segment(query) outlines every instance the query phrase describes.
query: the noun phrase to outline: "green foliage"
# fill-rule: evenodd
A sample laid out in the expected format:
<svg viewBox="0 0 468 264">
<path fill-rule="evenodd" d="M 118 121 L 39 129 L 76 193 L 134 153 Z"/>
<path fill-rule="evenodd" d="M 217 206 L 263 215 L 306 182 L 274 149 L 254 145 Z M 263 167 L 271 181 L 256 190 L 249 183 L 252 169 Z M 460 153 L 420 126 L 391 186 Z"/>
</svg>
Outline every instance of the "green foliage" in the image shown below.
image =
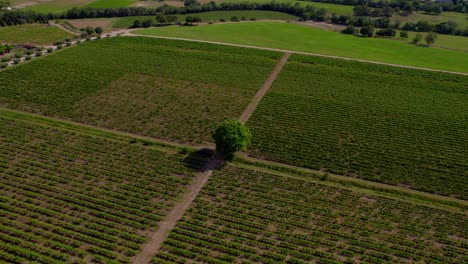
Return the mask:
<svg viewBox="0 0 468 264">
<path fill-rule="evenodd" d="M 419 33 L 417 33 L 413 39 L 412 42 L 414 44 L 418 44 L 422 39 L 422 35 Z"/>
<path fill-rule="evenodd" d="M 327 185 L 327 182 L 318 182 L 296 177 L 282 176 L 228 165 L 215 172 L 187 212 L 171 233 L 151 263 L 179 262 L 184 263 L 194 259 L 201 263 L 226 263 L 221 260 L 230 257 L 228 263 L 343 263 L 343 256 L 354 256 L 365 263 L 411 262 L 417 259 L 424 263 L 460 263 L 466 257 L 464 245 L 466 222 L 466 215 L 387 197 L 375 195 L 355 189 L 351 190 Z M 432 250 L 434 243 L 440 243 L 441 247 L 436 251 Z M 462 234 L 457 237 L 450 234 Z"/>
<path fill-rule="evenodd" d="M 405 184 L 412 188 L 439 194 L 457 196 L 464 199 L 468 198 L 468 159 L 468 141 L 462 140 L 468 133 L 466 122 L 468 118 L 468 79 L 463 76 L 363 63 L 293 55 L 248 122 L 253 135 L 252 145 L 249 149 L 251 155 L 314 169 L 327 169 L 332 173 L 357 177 L 389 184 Z"/>
<path fill-rule="evenodd" d="M 402 38 L 408 38 L 408 32 L 406 31 L 401 31 L 399 36 Z"/>
<path fill-rule="evenodd" d="M 437 38 L 437 34 L 433 32 L 429 32 L 425 37 L 425 41 L 427 45 L 429 45 L 434 44 Z"/>
<path fill-rule="evenodd" d="M 216 144 L 216 148 L 217 152 L 223 155 L 225 159 L 230 160 L 234 157 L 234 152 L 241 150 L 246 150 L 251 143 L 252 137 L 250 130 L 243 124 L 239 120 L 230 119 L 222 122 L 213 133 L 213 139 Z"/>
</svg>

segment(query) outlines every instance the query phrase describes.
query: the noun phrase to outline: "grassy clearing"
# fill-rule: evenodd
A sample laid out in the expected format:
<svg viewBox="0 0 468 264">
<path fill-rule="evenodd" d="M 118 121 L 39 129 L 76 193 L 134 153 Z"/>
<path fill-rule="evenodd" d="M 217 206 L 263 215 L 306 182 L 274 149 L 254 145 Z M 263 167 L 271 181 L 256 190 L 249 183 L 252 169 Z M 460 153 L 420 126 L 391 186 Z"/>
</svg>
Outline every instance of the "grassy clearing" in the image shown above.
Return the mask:
<svg viewBox="0 0 468 264">
<path fill-rule="evenodd" d="M 456 50 L 467 52 L 468 52 L 468 37 L 457 36 L 438 34 L 437 39 L 434 45 L 433 46 L 441 48 Z M 401 38 L 400 39 L 399 34 L 399 30 L 395 39 L 401 41 L 408 43 L 410 43 L 414 37 L 417 33 L 418 32 L 408 32 L 408 39 Z M 420 34 L 424 37 L 425 37 L 427 33 L 421 32 Z"/>
<path fill-rule="evenodd" d="M 464 228 L 467 224 L 466 214 L 459 214 L 365 193 L 330 186 L 323 183 L 288 177 L 231 166 L 227 166 L 220 171 L 216 171 L 192 206 L 170 234 L 152 263 L 164 263 L 165 259 L 172 263 L 184 263 L 188 261 L 195 263 L 339 263 L 349 262 L 374 263 L 398 262 L 457 263 L 466 260 L 466 250 L 464 246 L 468 240 Z"/>
<path fill-rule="evenodd" d="M 11 108 L 54 116 L 91 124 L 175 141 L 196 143 L 211 142 L 211 134 L 217 124 L 226 118 L 237 118 L 269 74 L 281 55 L 278 53 L 213 45 L 161 40 L 147 38 L 121 37 L 85 43 L 27 63 L 0 72 L 0 105 Z"/>
<path fill-rule="evenodd" d="M 172 27 L 145 29 L 134 31 L 139 34 L 186 38 L 233 43 L 264 47 L 276 48 L 330 55 L 339 56 L 405 65 L 464 72 L 468 72 L 468 57 L 465 53 L 435 48 L 420 47 L 391 40 L 376 38 L 369 39 L 356 37 L 295 24 L 271 22 L 257 22 L 255 23 L 240 23 L 218 24 L 194 27 Z"/>
<path fill-rule="evenodd" d="M 42 262 L 47 263 L 69 263 L 80 262 L 86 259 L 103 263 L 128 263 L 131 256 L 135 255 L 149 236 L 141 230 L 150 230 L 157 227 L 158 222 L 163 218 L 184 191 L 196 171 L 183 164 L 185 156 L 175 153 L 118 140 L 112 140 L 80 133 L 55 126 L 44 126 L 30 122 L 7 118 L 1 115 L 0 122 L 0 196 L 2 212 L 0 234 L 1 248 L 0 261 L 10 263 Z"/>
<path fill-rule="evenodd" d="M 254 18 L 258 20 L 286 20 L 295 21 L 297 17 L 285 13 L 270 11 L 244 10 L 246 11 L 216 11 L 191 14 L 201 17 L 203 22 L 207 22 L 211 21 L 215 22 L 222 18 L 226 19 L 226 21 L 230 21 L 231 17 L 236 16 L 240 18 L 244 17 L 248 19 Z M 113 18 L 112 27 L 115 28 L 127 28 L 132 26 L 134 21 L 137 20 L 143 21 L 144 20 L 151 19 L 155 20 L 155 18 L 151 16 L 132 16 L 134 17 L 129 17 Z M 179 21 L 183 22 L 187 15 L 176 15 L 179 17 Z"/>
<path fill-rule="evenodd" d="M 41 45 L 51 45 L 56 41 L 63 40 L 74 36 L 70 33 L 65 31 L 57 27 L 40 24 L 24 24 L 22 25 L 13 26 L 7 27 L 0 27 L 0 43 L 22 44 Z"/>
<path fill-rule="evenodd" d="M 248 122 L 253 134 L 254 141 L 251 150 L 252 155 L 310 168 L 330 171 L 338 174 L 391 184 L 402 184 L 412 188 L 434 193 L 459 196 L 464 199 L 468 198 L 466 190 L 468 171 L 467 155 L 468 145 L 466 124 L 468 109 L 467 77 L 369 64 L 302 56 L 293 56 Z"/>
<path fill-rule="evenodd" d="M 50 1 L 42 1 L 38 3 L 24 8 L 26 10 L 30 10 L 43 13 L 59 13 L 64 12 L 74 7 L 77 7 L 86 5 L 91 3 L 95 0 L 54 0 Z"/>
<path fill-rule="evenodd" d="M 139 1 L 137 0 L 96 0 L 91 3 L 87 5 L 86 6 L 86 7 L 101 8 L 116 8 L 125 7 L 133 4 Z"/>
</svg>

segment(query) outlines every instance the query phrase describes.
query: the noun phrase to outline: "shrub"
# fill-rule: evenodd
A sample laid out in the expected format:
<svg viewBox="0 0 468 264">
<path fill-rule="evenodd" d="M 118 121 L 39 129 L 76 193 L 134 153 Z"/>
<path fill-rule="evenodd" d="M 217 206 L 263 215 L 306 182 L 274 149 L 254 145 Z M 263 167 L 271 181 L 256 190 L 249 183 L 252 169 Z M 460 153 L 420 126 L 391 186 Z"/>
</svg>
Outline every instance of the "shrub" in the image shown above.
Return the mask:
<svg viewBox="0 0 468 264">
<path fill-rule="evenodd" d="M 364 26 L 362 27 L 361 27 L 360 31 L 361 35 L 368 37 L 372 37 L 374 34 L 374 27 L 372 26 Z"/>
<path fill-rule="evenodd" d="M 27 55 L 32 55 L 34 52 L 31 50 L 26 50 L 25 53 Z"/>
<path fill-rule="evenodd" d="M 56 40 L 55 45 L 62 45 L 63 43 L 63 41 L 57 41 Z"/>
<path fill-rule="evenodd" d="M 435 42 L 437 38 L 437 34 L 433 32 L 430 32 L 426 35 L 425 40 L 427 45 L 431 45 L 431 44 L 435 43 Z"/>
<path fill-rule="evenodd" d="M 418 44 L 422 39 L 422 35 L 419 33 L 417 33 L 413 39 L 412 42 L 414 44 Z"/>
<path fill-rule="evenodd" d="M 95 31 L 97 34 L 101 34 L 103 31 L 102 27 L 97 27 L 96 26 Z"/>
<path fill-rule="evenodd" d="M 61 45 L 57 45 L 57 49 L 60 50 L 58 49 L 62 49 L 63 46 Z"/>
<path fill-rule="evenodd" d="M 376 32 L 376 35 L 383 37 L 394 37 L 396 34 L 396 30 L 389 28 L 384 28 L 386 29 L 382 29 Z"/>
<path fill-rule="evenodd" d="M 25 59 L 29 61 L 30 59 L 31 61 L 32 57 L 31 55 L 27 55 L 26 57 L 25 55 Z"/>
<path fill-rule="evenodd" d="M 23 57 L 23 54 L 21 53 L 15 53 L 14 56 L 15 58 L 19 58 Z"/>
<path fill-rule="evenodd" d="M 53 52 L 54 49 L 52 48 L 47 48 L 47 52 L 49 53 Z"/>
<path fill-rule="evenodd" d="M 358 31 L 353 25 L 348 25 L 346 28 L 341 31 L 344 34 L 349 34 L 356 35 Z"/>
<path fill-rule="evenodd" d="M 408 32 L 406 31 L 401 31 L 400 33 L 400 37 L 403 38 L 408 38 Z"/>
<path fill-rule="evenodd" d="M 3 62 L 7 62 L 11 60 L 11 57 L 3 57 L 3 59 L 2 57 L 0 61 Z"/>
<path fill-rule="evenodd" d="M 42 52 L 41 51 L 37 51 L 35 54 L 36 57 L 40 57 L 42 54 Z"/>
<path fill-rule="evenodd" d="M 233 16 L 232 18 L 231 16 L 231 21 L 235 22 L 239 22 L 240 21 L 239 17 L 235 16 Z"/>
<path fill-rule="evenodd" d="M 8 67 L 8 63 L 4 62 L 2 63 L 0 63 L 0 68 L 4 68 Z"/>
<path fill-rule="evenodd" d="M 250 21 L 256 21 L 256 18 L 250 18 Z"/>
<path fill-rule="evenodd" d="M 15 64 L 19 64 L 21 61 L 22 60 L 18 58 L 14 58 L 16 59 L 13 59 L 13 63 Z"/>
<path fill-rule="evenodd" d="M 219 21 L 222 22 L 226 22 L 226 19 L 224 18 L 220 18 Z"/>
</svg>

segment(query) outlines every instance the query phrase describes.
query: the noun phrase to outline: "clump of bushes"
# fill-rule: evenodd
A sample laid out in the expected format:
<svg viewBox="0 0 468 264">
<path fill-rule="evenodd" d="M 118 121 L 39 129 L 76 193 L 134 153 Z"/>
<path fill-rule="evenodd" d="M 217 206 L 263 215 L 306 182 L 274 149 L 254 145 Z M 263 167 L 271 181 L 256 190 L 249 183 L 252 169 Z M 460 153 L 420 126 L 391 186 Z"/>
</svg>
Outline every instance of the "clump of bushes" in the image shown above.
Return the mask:
<svg viewBox="0 0 468 264">
<path fill-rule="evenodd" d="M 31 55 L 27 55 L 26 57 L 25 55 L 25 59 L 29 61 L 30 59 L 31 61 L 32 57 Z"/>
</svg>

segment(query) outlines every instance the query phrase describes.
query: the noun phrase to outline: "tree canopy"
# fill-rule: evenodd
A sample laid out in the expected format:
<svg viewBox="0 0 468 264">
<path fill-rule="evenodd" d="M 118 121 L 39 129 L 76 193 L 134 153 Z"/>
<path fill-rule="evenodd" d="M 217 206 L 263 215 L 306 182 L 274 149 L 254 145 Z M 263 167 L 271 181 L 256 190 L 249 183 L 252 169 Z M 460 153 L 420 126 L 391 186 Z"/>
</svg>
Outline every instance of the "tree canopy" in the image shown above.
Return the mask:
<svg viewBox="0 0 468 264">
<path fill-rule="evenodd" d="M 218 153 L 222 155 L 226 160 L 230 160 L 234 157 L 234 153 L 240 150 L 244 150 L 250 145 L 252 137 L 250 130 L 243 124 L 239 120 L 229 119 L 222 122 L 218 127 L 213 134 L 213 138 L 216 144 L 216 149 Z"/>
</svg>

